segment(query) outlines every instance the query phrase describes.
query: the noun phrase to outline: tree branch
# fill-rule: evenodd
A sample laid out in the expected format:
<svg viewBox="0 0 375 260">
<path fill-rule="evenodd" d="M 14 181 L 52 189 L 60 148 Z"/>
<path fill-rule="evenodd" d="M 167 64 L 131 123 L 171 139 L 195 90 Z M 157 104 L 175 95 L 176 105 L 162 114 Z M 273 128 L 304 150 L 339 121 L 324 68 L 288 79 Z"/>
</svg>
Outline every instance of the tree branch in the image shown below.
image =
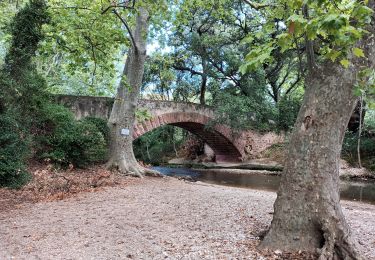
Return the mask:
<svg viewBox="0 0 375 260">
<path fill-rule="evenodd" d="M 120 8 L 129 9 L 134 9 L 135 5 L 135 0 L 127 0 L 129 1 L 125 1 L 120 3 L 115 3 L 115 2 L 110 5 L 106 8 L 102 10 L 101 14 L 104 14 L 110 10 L 110 9 L 120 7 Z M 132 4 L 130 7 L 129 4 L 131 1 L 132 3 Z"/>
<path fill-rule="evenodd" d="M 113 11 L 113 12 L 121 21 L 127 30 L 131 39 L 131 43 L 134 48 L 137 49 L 137 45 L 132 32 L 128 24 L 127 23 L 116 10 L 115 8 Z"/>
<path fill-rule="evenodd" d="M 95 79 L 97 67 L 97 62 L 95 50 L 95 46 L 92 41 L 92 40 L 89 36 L 85 36 L 83 37 L 87 40 L 91 47 L 92 56 L 94 63 L 94 68 L 92 74 L 91 82 L 91 86 L 94 86 Z"/>
<path fill-rule="evenodd" d="M 277 99 L 273 93 L 268 89 L 267 88 L 267 92 L 276 103 L 278 103 L 276 101 Z"/>
<path fill-rule="evenodd" d="M 73 6 L 67 6 L 63 7 L 63 6 L 61 7 L 50 7 L 48 8 L 55 9 L 66 9 L 81 10 L 91 11 L 93 10 L 87 7 Z"/>
<path fill-rule="evenodd" d="M 194 69 L 184 66 L 172 65 L 173 68 L 177 70 L 183 71 L 187 71 L 189 72 L 193 75 L 205 76 L 204 75 L 204 73 L 196 71 Z"/>
<path fill-rule="evenodd" d="M 300 71 L 299 73 L 298 71 L 298 75 L 296 79 L 286 91 L 284 95 L 288 95 L 297 85 L 297 83 L 299 83 L 301 79 Z"/>
<path fill-rule="evenodd" d="M 256 10 L 258 10 L 268 7 L 272 6 L 269 4 L 262 4 L 253 2 L 249 0 L 242 0 L 246 3 L 251 7 Z"/>
</svg>

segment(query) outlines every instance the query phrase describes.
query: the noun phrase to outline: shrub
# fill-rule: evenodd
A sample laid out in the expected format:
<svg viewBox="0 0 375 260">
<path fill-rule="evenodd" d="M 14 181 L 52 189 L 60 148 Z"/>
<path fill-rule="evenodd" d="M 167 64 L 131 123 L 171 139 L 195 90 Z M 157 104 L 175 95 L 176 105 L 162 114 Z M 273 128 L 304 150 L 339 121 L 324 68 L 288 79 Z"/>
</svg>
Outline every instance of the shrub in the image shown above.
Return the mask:
<svg viewBox="0 0 375 260">
<path fill-rule="evenodd" d="M 54 104 L 48 104 L 44 111 L 44 120 L 42 123 L 46 128 L 44 136 L 40 137 L 39 143 L 41 148 L 38 153 L 40 158 L 44 159 L 48 159 L 60 166 L 65 167 L 71 164 L 77 167 L 85 167 L 92 163 L 105 161 L 107 156 L 107 144 L 101 130 L 95 125 L 97 124 L 105 130 L 103 124 L 98 122 L 99 120 L 90 119 L 79 121 L 75 121 L 72 113 L 66 108 L 62 106 Z"/>
<path fill-rule="evenodd" d="M 88 122 L 94 124 L 102 134 L 104 138 L 108 145 L 110 138 L 110 130 L 107 124 L 107 120 L 101 119 L 103 118 L 91 117 L 84 117 L 86 118 L 82 119 L 82 122 Z"/>
<path fill-rule="evenodd" d="M 49 21 L 47 6 L 44 0 L 33 0 L 17 13 L 10 25 L 10 32 L 12 36 L 12 40 L 5 57 L 5 62 L 3 66 L 0 70 L 0 186 L 19 187 L 26 183 L 30 176 L 26 171 L 25 162 L 30 150 L 29 140 L 29 136 L 28 132 L 36 133 L 40 132 L 39 125 L 40 110 L 48 96 L 44 89 L 47 85 L 43 77 L 38 74 L 33 59 L 37 50 L 39 42 L 43 39 L 43 25 Z"/>
<path fill-rule="evenodd" d="M 4 114 L 0 114 L 0 180 L 0 187 L 9 186 L 7 187 L 18 188 L 25 184 L 30 179 L 30 175 L 28 174 L 24 163 L 29 153 L 28 138 L 26 132 L 15 119 L 11 114 L 6 113 Z"/>
</svg>

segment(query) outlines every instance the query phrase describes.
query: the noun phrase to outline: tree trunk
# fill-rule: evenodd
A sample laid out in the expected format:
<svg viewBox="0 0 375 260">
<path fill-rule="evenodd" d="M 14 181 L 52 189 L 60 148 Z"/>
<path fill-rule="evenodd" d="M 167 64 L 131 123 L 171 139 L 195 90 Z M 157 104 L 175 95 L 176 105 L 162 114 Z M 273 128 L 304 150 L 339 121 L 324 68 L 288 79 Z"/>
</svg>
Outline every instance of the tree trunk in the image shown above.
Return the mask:
<svg viewBox="0 0 375 260">
<path fill-rule="evenodd" d="M 274 207 L 274 215 L 270 229 L 261 244 L 263 248 L 297 251 L 301 250 L 319 253 L 321 259 L 361 259 L 356 248 L 356 244 L 351 236 L 349 227 L 344 218 L 340 204 L 339 187 L 339 164 L 341 149 L 345 131 L 352 112 L 357 102 L 357 98 L 353 94 L 353 88 L 356 82 L 358 72 L 364 68 L 374 68 L 375 48 L 374 29 L 371 29 L 369 34 L 357 45 L 365 51 L 367 59 L 353 59 L 349 69 L 344 69 L 340 64 L 327 62 L 310 73 L 306 80 L 307 86 L 303 103 L 296 122 L 290 141 L 288 153 L 281 182 Z"/>
<path fill-rule="evenodd" d="M 349 229 L 344 219 L 339 202 L 339 162 L 342 142 L 348 121 L 357 99 L 352 93 L 355 75 L 333 64 L 328 64 L 311 75 L 308 81 L 310 83 L 306 91 L 303 105 L 300 112 L 290 141 L 288 155 L 278 193 L 278 197 L 274 206 L 275 213 L 270 230 L 262 243 L 265 247 L 277 248 L 289 250 L 302 250 L 313 251 L 318 248 L 327 247 L 327 251 L 333 252 L 336 246 L 339 255 L 350 255 L 355 260 L 356 256 L 352 248 L 353 244 L 349 233 Z M 340 74 L 343 77 L 335 77 Z"/>
<path fill-rule="evenodd" d="M 207 85 L 208 76 L 207 75 L 207 62 L 203 56 L 202 59 L 202 69 L 203 67 L 202 74 L 202 78 L 200 90 L 200 104 L 204 105 L 205 103 L 205 96 Z"/>
<path fill-rule="evenodd" d="M 359 103 L 360 102 L 359 120 L 358 138 L 357 145 L 357 151 L 358 167 L 361 168 L 362 168 L 361 157 L 360 149 L 361 147 L 361 139 L 363 122 L 362 118 L 363 119 L 362 115 L 363 109 L 363 95 L 361 95 L 360 99 Z"/>
<path fill-rule="evenodd" d="M 111 131 L 110 154 L 110 158 L 107 166 L 112 169 L 116 169 L 121 173 L 142 177 L 142 175 L 148 172 L 153 172 L 140 166 L 136 160 L 134 155 L 132 142 L 133 126 L 135 119 L 135 113 L 137 106 L 138 97 L 143 78 L 144 70 L 144 66 L 146 58 L 146 43 L 148 31 L 148 23 L 149 15 L 146 9 L 141 8 L 137 16 L 135 28 L 132 33 L 134 41 L 127 57 L 125 67 L 123 73 L 124 76 L 120 83 L 108 123 Z"/>
</svg>

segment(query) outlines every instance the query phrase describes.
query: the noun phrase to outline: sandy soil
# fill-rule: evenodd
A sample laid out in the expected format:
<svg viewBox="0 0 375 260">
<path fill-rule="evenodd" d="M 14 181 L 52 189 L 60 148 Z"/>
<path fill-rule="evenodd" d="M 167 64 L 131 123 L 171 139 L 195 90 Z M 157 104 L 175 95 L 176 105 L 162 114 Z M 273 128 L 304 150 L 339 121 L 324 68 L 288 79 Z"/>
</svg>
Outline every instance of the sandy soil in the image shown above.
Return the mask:
<svg viewBox="0 0 375 260">
<path fill-rule="evenodd" d="M 266 257 L 254 249 L 259 242 L 258 233 L 270 223 L 272 216 L 272 205 L 276 197 L 276 193 L 270 192 L 219 186 L 200 183 L 188 183 L 171 178 L 145 178 L 147 179 L 133 181 L 129 184 L 116 187 L 110 187 L 94 192 L 80 193 L 74 197 L 58 201 L 22 204 L 19 208 L 0 212 L 0 259 L 292 259 L 290 255 L 271 253 Z M 344 201 L 343 204 L 344 212 L 360 244 L 360 249 L 366 259 L 375 259 L 375 205 L 364 204 Z"/>
</svg>

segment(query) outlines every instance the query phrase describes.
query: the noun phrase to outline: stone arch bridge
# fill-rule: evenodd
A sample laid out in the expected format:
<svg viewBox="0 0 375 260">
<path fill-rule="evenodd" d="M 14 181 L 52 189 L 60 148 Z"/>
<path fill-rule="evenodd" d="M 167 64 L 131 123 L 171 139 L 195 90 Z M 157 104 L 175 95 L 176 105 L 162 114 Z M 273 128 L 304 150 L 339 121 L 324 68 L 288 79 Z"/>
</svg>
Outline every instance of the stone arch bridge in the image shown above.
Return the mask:
<svg viewBox="0 0 375 260">
<path fill-rule="evenodd" d="M 236 132 L 224 125 L 216 125 L 210 128 L 205 127 L 209 122 L 215 118 L 215 112 L 212 107 L 191 103 L 182 103 L 169 101 L 153 100 L 139 100 L 138 105 L 138 109 L 146 109 L 152 118 L 141 122 L 136 122 L 131 132 L 134 140 L 146 133 L 158 127 L 165 125 L 171 125 L 180 127 L 200 137 L 214 151 L 217 162 L 236 162 L 245 160 L 256 157 L 258 154 L 274 143 L 282 141 L 281 137 L 273 133 L 261 134 L 254 131 L 250 131 Z M 104 97 L 74 96 L 62 95 L 57 97 L 57 101 L 61 104 L 71 109 L 74 113 L 77 120 L 89 116 L 93 116 L 108 119 L 110 114 L 113 102 L 113 98 Z"/>
</svg>

